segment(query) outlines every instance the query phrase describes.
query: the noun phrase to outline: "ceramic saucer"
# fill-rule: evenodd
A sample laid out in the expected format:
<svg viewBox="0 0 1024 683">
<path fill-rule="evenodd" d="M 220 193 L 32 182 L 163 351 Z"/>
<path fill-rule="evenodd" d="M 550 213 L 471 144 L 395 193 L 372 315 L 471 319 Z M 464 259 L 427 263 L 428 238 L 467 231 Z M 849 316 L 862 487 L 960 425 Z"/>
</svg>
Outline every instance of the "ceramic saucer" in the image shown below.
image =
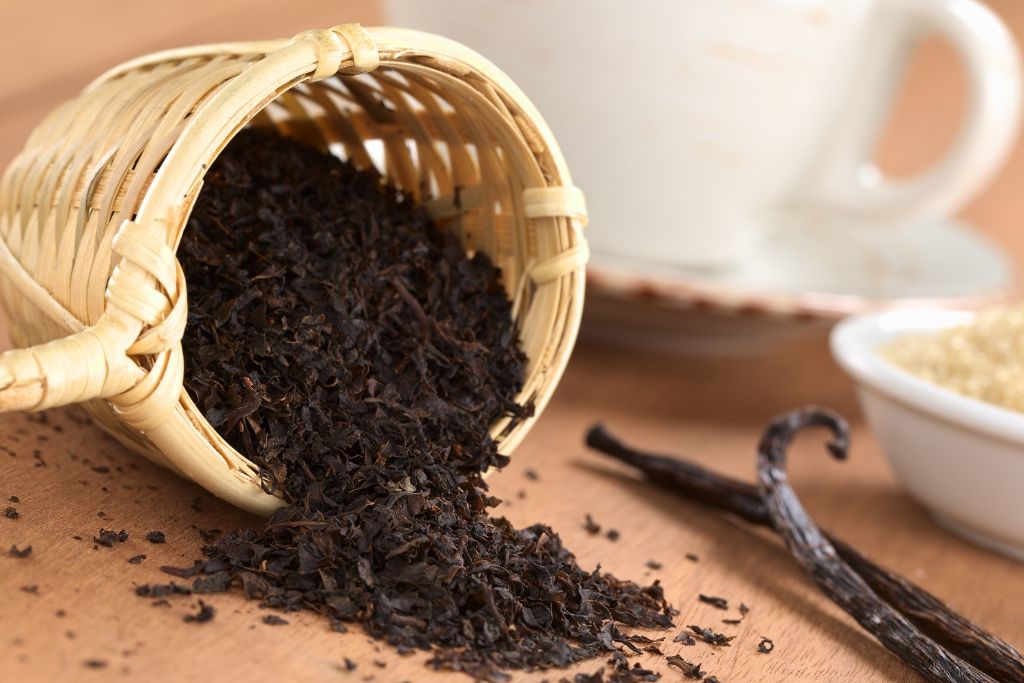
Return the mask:
<svg viewBox="0 0 1024 683">
<path fill-rule="evenodd" d="M 963 221 L 946 220 L 889 230 L 794 230 L 777 232 L 733 266 L 711 270 L 674 266 L 606 254 L 595 247 L 588 273 L 588 297 L 584 332 L 616 342 L 641 339 L 649 345 L 699 353 L 753 353 L 785 342 L 796 336 L 823 333 L 834 321 L 851 314 L 892 307 L 918 307 L 975 308 L 1001 300 L 1013 282 L 1013 268 L 1008 255 Z"/>
</svg>

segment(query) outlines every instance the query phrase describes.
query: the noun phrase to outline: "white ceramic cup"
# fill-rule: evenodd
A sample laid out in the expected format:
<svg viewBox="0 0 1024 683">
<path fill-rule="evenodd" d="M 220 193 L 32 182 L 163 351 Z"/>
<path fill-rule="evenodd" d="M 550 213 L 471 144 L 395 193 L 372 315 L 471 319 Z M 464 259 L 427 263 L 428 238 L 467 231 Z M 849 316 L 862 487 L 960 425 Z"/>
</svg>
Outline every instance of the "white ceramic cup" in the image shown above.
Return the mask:
<svg viewBox="0 0 1024 683">
<path fill-rule="evenodd" d="M 852 226 L 867 229 L 938 219 L 955 213 L 989 178 L 1009 152 L 1017 131 L 1021 98 L 1019 58 L 1010 33 L 992 12 L 975 0 L 411 0 L 387 0 L 391 23 L 442 33 L 476 49 L 510 74 L 540 109 L 562 146 L 577 184 L 586 191 L 591 219 L 589 236 L 596 255 L 610 254 L 685 266 L 723 266 L 744 255 L 779 223 L 799 221 L 823 230 Z M 912 46 L 924 34 L 940 34 L 958 50 L 970 81 L 969 99 L 958 135 L 935 165 L 908 179 L 886 179 L 872 162 L 873 149 Z"/>
</svg>

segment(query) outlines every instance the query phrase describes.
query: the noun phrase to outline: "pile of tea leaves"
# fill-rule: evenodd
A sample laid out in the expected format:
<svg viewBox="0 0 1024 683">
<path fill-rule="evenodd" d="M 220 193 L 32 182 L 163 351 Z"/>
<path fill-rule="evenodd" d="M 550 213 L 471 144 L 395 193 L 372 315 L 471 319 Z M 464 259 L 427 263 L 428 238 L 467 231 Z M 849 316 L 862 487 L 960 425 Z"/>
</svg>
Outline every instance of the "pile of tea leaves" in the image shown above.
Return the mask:
<svg viewBox="0 0 1024 683">
<path fill-rule="evenodd" d="M 482 253 L 468 258 L 456 240 L 437 231 L 423 212 L 406 197 L 334 157 L 268 132 L 242 131 L 209 170 L 179 250 L 188 283 L 189 319 L 185 337 L 186 387 L 211 424 L 237 449 L 261 467 L 263 483 L 287 501 L 263 529 L 229 531 L 204 550 L 207 558 L 186 572 L 203 592 L 235 588 L 273 609 L 318 611 L 339 628 L 352 621 L 403 650 L 430 649 L 432 665 L 497 680 L 501 670 L 561 667 L 616 650 L 620 626 L 669 627 L 672 613 L 658 584 L 645 588 L 600 572 L 583 570 L 549 527 L 539 524 L 520 530 L 487 512 L 499 502 L 488 494 L 482 471 L 507 464 L 487 432 L 498 417 L 524 418 L 529 413 L 513 401 L 523 382 L 525 361 L 498 271 Z"/>
</svg>

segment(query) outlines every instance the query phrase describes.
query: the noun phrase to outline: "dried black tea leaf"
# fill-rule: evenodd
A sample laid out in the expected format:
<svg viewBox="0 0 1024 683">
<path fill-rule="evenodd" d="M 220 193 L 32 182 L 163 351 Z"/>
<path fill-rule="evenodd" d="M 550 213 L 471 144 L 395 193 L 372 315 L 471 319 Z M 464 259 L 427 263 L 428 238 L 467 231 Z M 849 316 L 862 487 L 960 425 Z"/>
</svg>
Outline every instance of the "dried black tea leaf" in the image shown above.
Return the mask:
<svg viewBox="0 0 1024 683">
<path fill-rule="evenodd" d="M 156 544 L 160 544 L 165 543 L 166 539 L 164 533 L 160 531 L 150 531 L 145 536 L 147 540 L 151 543 Z"/>
<path fill-rule="evenodd" d="M 194 614 L 188 614 L 183 617 L 183 621 L 194 623 L 203 623 L 211 621 L 214 618 L 215 612 L 214 608 L 210 605 L 199 599 L 198 604 L 198 612 Z"/>
<path fill-rule="evenodd" d="M 689 625 L 688 627 L 693 634 L 706 643 L 718 646 L 729 646 L 730 642 L 735 639 L 735 636 L 728 636 L 724 634 L 716 632 L 709 628 L 706 628 L 695 625 Z"/>
<path fill-rule="evenodd" d="M 211 544 L 215 542 L 222 532 L 218 529 L 199 529 L 198 532 L 204 543 Z"/>
<path fill-rule="evenodd" d="M 281 617 L 273 614 L 267 614 L 262 617 L 262 623 L 269 625 L 286 625 L 290 623 Z"/>
<path fill-rule="evenodd" d="M 699 601 L 713 606 L 722 610 L 728 610 L 728 600 L 724 598 L 715 596 L 711 596 L 699 593 L 698 598 Z"/>
<path fill-rule="evenodd" d="M 201 561 L 195 561 L 191 567 L 160 566 L 162 572 L 178 578 L 186 579 L 190 579 L 200 574 L 205 569 L 205 563 Z"/>
<path fill-rule="evenodd" d="M 690 662 L 681 657 L 679 654 L 667 656 L 666 661 L 667 666 L 675 668 L 680 671 L 685 678 L 700 680 L 707 674 L 702 670 L 700 664 Z"/>
<path fill-rule="evenodd" d="M 661 679 L 661 674 L 646 668 L 635 662 L 632 667 L 624 657 L 618 658 L 613 658 L 607 662 L 606 668 L 589 673 L 577 673 L 571 680 L 565 677 L 559 678 L 559 683 L 651 683 Z"/>
<path fill-rule="evenodd" d="M 608 678 L 608 683 L 647 683 L 657 681 L 661 679 L 661 674 L 644 667 L 639 663 L 634 663 L 631 668 L 627 664 L 623 663 L 614 669 Z"/>
<path fill-rule="evenodd" d="M 690 633 L 685 632 L 681 632 L 673 638 L 673 642 L 682 644 L 688 646 L 696 645 L 696 641 Z"/>
<path fill-rule="evenodd" d="M 757 646 L 757 652 L 764 654 L 768 654 L 774 650 L 774 644 L 772 640 L 763 636 Z"/>
<path fill-rule="evenodd" d="M 4 507 L 3 513 L 4 517 L 11 519 L 17 519 L 20 515 L 17 509 L 12 506 Z"/>
<path fill-rule="evenodd" d="M 134 565 L 141 564 L 146 558 L 146 554 L 139 554 L 134 556 L 133 556 L 126 561 L 130 564 L 136 564 Z"/>
<path fill-rule="evenodd" d="M 123 529 L 119 531 L 108 530 L 101 528 L 97 536 L 92 537 L 95 544 L 110 548 L 116 543 L 123 543 L 127 541 L 129 537 L 128 533 Z"/>
<path fill-rule="evenodd" d="M 191 595 L 192 591 L 189 587 L 171 582 L 167 584 L 145 584 L 137 586 L 135 590 L 136 596 L 145 597 L 162 598 L 173 595 Z"/>
<path fill-rule="evenodd" d="M 7 554 L 13 558 L 22 559 L 28 558 L 31 554 L 33 549 L 31 545 L 27 546 L 23 549 L 18 549 L 18 546 L 12 545 Z"/>
</svg>

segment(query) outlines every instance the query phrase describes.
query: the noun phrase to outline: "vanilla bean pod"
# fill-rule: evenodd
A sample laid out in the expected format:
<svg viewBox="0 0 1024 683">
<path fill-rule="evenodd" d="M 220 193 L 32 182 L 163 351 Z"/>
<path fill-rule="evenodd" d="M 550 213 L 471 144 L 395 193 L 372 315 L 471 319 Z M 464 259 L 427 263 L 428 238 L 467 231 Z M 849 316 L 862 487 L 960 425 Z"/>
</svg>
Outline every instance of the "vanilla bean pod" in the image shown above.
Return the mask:
<svg viewBox="0 0 1024 683">
<path fill-rule="evenodd" d="M 806 511 L 788 481 L 786 470 L 786 450 L 796 434 L 807 427 L 824 426 L 832 431 L 834 438 L 826 445 L 835 458 L 845 458 L 848 444 L 848 428 L 844 420 L 833 413 L 815 407 L 796 410 L 778 417 L 768 425 L 758 449 L 758 474 L 761 491 L 774 527 L 784 540 L 791 554 L 803 567 L 822 591 L 885 647 L 929 681 L 944 683 L 951 681 L 978 682 L 995 680 L 947 650 L 923 633 L 898 611 L 886 602 L 843 560 Z"/>
<path fill-rule="evenodd" d="M 871 587 L 875 592 L 891 604 L 925 633 L 960 657 L 998 680 L 1024 681 L 1024 657 L 1014 647 L 955 612 L 935 596 L 903 577 L 878 566 L 840 539 L 826 534 L 838 553 Z M 756 486 L 712 472 L 694 463 L 664 455 L 639 451 L 624 444 L 612 435 L 602 425 L 595 425 L 587 432 L 586 441 L 591 448 L 640 470 L 654 483 L 690 500 L 696 500 L 762 526 L 771 526 L 771 519 Z"/>
</svg>

